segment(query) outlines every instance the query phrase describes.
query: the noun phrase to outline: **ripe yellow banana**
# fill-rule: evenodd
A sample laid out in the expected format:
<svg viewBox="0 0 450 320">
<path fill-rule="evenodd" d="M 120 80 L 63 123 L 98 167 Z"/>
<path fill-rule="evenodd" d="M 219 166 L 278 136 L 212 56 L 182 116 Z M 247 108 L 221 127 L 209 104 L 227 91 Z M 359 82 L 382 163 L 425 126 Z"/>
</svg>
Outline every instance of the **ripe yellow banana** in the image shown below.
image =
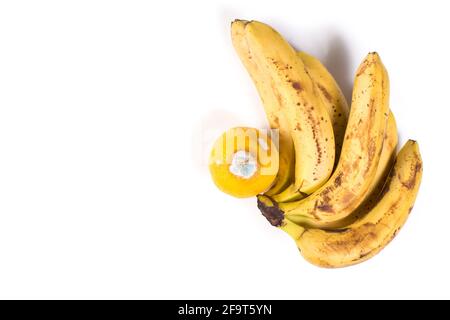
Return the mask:
<svg viewBox="0 0 450 320">
<path fill-rule="evenodd" d="M 310 76 L 321 100 L 331 119 L 334 133 L 336 148 L 336 160 L 339 157 L 347 123 L 348 113 L 348 104 L 345 97 L 336 81 L 323 64 L 315 57 L 304 52 L 297 52 L 298 57 L 302 60 L 306 68 L 307 72 Z M 298 191 L 294 184 L 291 184 L 277 195 L 272 193 L 272 198 L 277 202 L 286 202 L 298 200 L 304 197 L 304 194 Z M 271 194 L 266 194 L 270 196 Z"/>
<path fill-rule="evenodd" d="M 387 73 L 377 53 L 369 53 L 358 69 L 355 78 L 350 114 L 340 158 L 336 169 L 332 176 L 324 185 L 311 195 L 304 199 L 298 201 L 278 204 L 262 196 L 258 197 L 258 205 L 264 216 L 275 226 L 280 226 L 285 218 L 297 223 L 311 227 L 335 227 L 342 220 L 348 216 L 363 202 L 376 174 L 382 149 L 389 111 L 389 82 Z"/>
<path fill-rule="evenodd" d="M 280 228 L 289 234 L 295 241 L 301 253 L 306 260 L 317 266 L 332 268 L 343 267 L 359 263 L 371 258 L 383 249 L 396 235 L 407 219 L 413 207 L 420 184 L 422 173 L 422 161 L 418 145 L 415 141 L 409 140 L 398 154 L 395 164 L 384 187 L 383 192 L 377 204 L 363 214 L 361 218 L 347 227 L 335 230 L 305 229 L 286 218 Z"/>
<path fill-rule="evenodd" d="M 272 88 L 270 80 L 265 74 L 257 65 L 252 58 L 252 55 L 248 48 L 244 33 L 244 29 L 246 22 L 241 20 L 235 20 L 231 25 L 231 36 L 233 45 L 239 57 L 254 83 L 256 87 L 265 110 L 268 121 L 271 129 L 278 129 L 279 139 L 278 143 L 279 159 L 279 168 L 276 180 L 267 193 L 269 195 L 278 193 L 286 187 L 291 181 L 294 175 L 294 165 L 295 161 L 294 154 L 294 147 L 286 119 L 280 109 L 280 104 Z"/>
<path fill-rule="evenodd" d="M 318 92 L 305 68 L 304 64 L 298 57 L 296 52 L 279 33 L 267 25 L 256 21 L 245 22 L 245 36 L 252 58 L 269 78 L 273 90 L 281 106 L 282 111 L 288 123 L 295 150 L 295 178 L 294 185 L 300 192 L 310 193 L 328 180 L 333 170 L 335 155 L 335 145 L 332 124 L 329 116 L 323 105 Z"/>
</svg>

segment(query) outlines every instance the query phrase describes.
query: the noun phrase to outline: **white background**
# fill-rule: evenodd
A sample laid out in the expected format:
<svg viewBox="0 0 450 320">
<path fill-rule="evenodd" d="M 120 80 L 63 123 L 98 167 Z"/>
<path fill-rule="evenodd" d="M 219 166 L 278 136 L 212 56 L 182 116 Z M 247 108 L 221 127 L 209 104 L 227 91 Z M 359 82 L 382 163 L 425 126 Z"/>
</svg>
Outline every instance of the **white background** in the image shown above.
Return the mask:
<svg viewBox="0 0 450 320">
<path fill-rule="evenodd" d="M 450 64 L 448 34 L 450 23 L 444 1 L 269 1 L 1 1 L 0 6 L 0 298 L 382 298 L 450 298 L 449 201 L 448 178 Z M 229 24 L 235 18 L 261 20 L 273 26 L 298 48 L 314 54 L 326 64 L 349 97 L 354 70 L 368 51 L 378 51 L 389 71 L 391 82 L 391 106 L 396 116 L 402 143 L 408 138 L 418 139 L 424 159 L 424 177 L 416 205 L 405 227 L 396 239 L 376 257 L 358 266 L 336 270 L 319 269 L 304 261 L 289 237 L 267 223 L 256 208 L 255 199 L 237 200 L 218 192 L 209 178 L 205 160 L 211 139 L 231 125 L 266 127 L 265 116 L 254 88 L 231 45 Z"/>
</svg>

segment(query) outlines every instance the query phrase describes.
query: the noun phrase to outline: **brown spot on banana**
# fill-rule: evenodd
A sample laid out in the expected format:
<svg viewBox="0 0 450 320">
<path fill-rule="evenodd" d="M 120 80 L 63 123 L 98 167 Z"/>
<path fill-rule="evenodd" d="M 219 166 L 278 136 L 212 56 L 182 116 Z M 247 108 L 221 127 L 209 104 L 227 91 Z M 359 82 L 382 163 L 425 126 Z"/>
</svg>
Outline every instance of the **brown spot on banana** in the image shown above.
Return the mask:
<svg viewBox="0 0 450 320">
<path fill-rule="evenodd" d="M 365 169 L 365 173 L 366 175 L 371 168 L 371 167 L 374 157 L 375 157 L 377 148 L 375 139 L 371 139 L 368 144 L 367 149 L 368 147 L 368 158 L 367 165 Z"/>
<path fill-rule="evenodd" d="M 303 89 L 300 83 L 296 81 L 297 82 L 292 82 L 292 87 L 298 91 L 300 92 L 304 90 Z"/>
<path fill-rule="evenodd" d="M 323 190 L 321 194 L 321 196 L 324 202 L 327 202 L 331 200 L 330 196 L 329 195 L 332 191 L 333 193 L 334 188 L 333 186 L 329 186 Z"/>
<path fill-rule="evenodd" d="M 393 213 L 397 210 L 399 203 L 402 200 L 399 198 L 394 202 L 392 203 L 388 210 L 389 213 Z"/>
<path fill-rule="evenodd" d="M 316 219 L 320 220 L 320 217 L 316 214 L 315 210 L 314 210 L 311 212 L 309 213 L 314 216 Z M 314 209 L 318 209 L 319 204 L 316 202 Z"/>
<path fill-rule="evenodd" d="M 322 203 L 324 204 L 317 205 L 317 209 L 321 210 L 322 211 L 330 213 L 334 213 L 334 209 L 333 208 L 330 204 L 326 203 Z"/>
<path fill-rule="evenodd" d="M 356 75 L 357 77 L 362 75 L 368 67 L 372 65 L 372 64 L 376 62 L 373 60 L 369 62 L 369 58 L 374 55 L 378 53 L 374 52 L 372 52 L 371 54 L 370 52 L 368 56 L 360 66 L 357 71 Z M 368 74 L 371 76 L 372 76 L 372 74 Z"/>
<path fill-rule="evenodd" d="M 405 188 L 410 189 L 414 188 L 416 181 L 417 176 L 420 171 L 421 171 L 422 167 L 422 163 L 420 162 L 419 162 L 415 165 L 413 173 L 409 179 L 405 182 L 402 182 L 402 184 Z"/>
<path fill-rule="evenodd" d="M 367 251 L 369 252 L 362 253 L 359 255 L 359 259 L 358 260 L 362 259 L 370 254 L 372 251 Z"/>
<path fill-rule="evenodd" d="M 388 241 L 390 242 L 396 237 L 401 228 L 402 227 L 400 227 L 396 229 L 392 235 L 390 240 Z"/>
<path fill-rule="evenodd" d="M 318 154 L 317 161 L 317 163 L 319 166 L 322 160 L 322 152 L 321 147 L 317 139 L 315 141 L 316 147 Z"/>
<path fill-rule="evenodd" d="M 278 116 L 274 116 L 273 122 L 275 126 L 275 128 L 279 128 L 280 127 L 279 120 Z"/>
<path fill-rule="evenodd" d="M 340 186 L 342 184 L 342 180 L 343 172 L 342 172 L 335 178 L 334 185 L 336 188 Z"/>
<path fill-rule="evenodd" d="M 318 88 L 320 89 L 323 94 L 323 95 L 329 102 L 333 103 L 333 98 L 329 92 L 328 92 L 326 88 L 319 83 L 317 83 Z"/>
</svg>

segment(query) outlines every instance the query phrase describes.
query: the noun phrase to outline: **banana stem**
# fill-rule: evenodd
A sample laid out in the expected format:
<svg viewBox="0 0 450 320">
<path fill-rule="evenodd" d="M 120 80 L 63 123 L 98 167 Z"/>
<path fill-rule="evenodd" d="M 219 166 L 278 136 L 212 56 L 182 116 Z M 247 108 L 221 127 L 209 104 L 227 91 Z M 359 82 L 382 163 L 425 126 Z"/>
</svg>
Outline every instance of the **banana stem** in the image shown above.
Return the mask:
<svg viewBox="0 0 450 320">
<path fill-rule="evenodd" d="M 282 224 L 279 228 L 291 236 L 295 241 L 299 240 L 302 235 L 306 230 L 305 228 L 287 219 L 285 219 Z"/>
</svg>

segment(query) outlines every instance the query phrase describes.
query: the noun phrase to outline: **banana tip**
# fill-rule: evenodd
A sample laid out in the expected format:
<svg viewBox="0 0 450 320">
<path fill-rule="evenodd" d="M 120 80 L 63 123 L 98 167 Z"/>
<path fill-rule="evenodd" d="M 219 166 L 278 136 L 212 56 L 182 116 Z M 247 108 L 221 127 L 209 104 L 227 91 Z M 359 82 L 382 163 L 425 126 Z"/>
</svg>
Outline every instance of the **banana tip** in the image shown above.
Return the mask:
<svg viewBox="0 0 450 320">
<path fill-rule="evenodd" d="M 244 26 L 250 22 L 250 21 L 242 19 L 234 19 L 231 23 L 231 25 L 238 23 L 242 23 Z"/>
</svg>

